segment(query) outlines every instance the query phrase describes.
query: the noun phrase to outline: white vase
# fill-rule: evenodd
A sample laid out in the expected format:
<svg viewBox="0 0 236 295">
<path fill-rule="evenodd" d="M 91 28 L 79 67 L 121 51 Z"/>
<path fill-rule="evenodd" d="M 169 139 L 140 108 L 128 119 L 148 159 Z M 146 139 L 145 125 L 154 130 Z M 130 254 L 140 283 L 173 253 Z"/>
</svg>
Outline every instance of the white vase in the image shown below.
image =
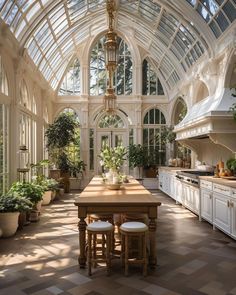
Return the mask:
<svg viewBox="0 0 236 295">
<path fill-rule="evenodd" d="M 14 235 L 15 234 L 18 227 L 18 224 L 19 212 L 2 212 L 4 213 L 0 213 L 0 228 L 2 232 L 2 237 L 10 237 Z"/>
</svg>

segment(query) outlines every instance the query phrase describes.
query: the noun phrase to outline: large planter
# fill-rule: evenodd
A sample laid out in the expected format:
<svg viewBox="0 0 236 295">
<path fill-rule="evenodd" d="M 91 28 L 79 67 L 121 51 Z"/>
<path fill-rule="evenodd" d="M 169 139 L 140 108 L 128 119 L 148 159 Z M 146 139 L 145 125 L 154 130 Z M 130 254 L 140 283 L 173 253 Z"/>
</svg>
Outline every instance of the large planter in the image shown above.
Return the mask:
<svg viewBox="0 0 236 295">
<path fill-rule="evenodd" d="M 40 201 L 35 204 L 33 209 L 36 211 L 40 212 L 41 211 L 42 201 L 43 200 Z"/>
<path fill-rule="evenodd" d="M 42 201 L 42 205 L 48 205 L 51 201 L 51 199 L 52 191 L 48 191 L 44 192 Z"/>
<path fill-rule="evenodd" d="M 65 193 L 69 193 L 70 191 L 70 178 L 69 180 L 70 176 L 70 173 L 66 172 L 61 172 L 61 174 L 62 182 L 64 187 L 64 191 Z"/>
<path fill-rule="evenodd" d="M 0 213 L 0 226 L 2 233 L 2 237 L 10 237 L 14 235 L 15 234 L 18 227 L 18 224 L 19 212 L 3 212 L 5 213 Z"/>
</svg>

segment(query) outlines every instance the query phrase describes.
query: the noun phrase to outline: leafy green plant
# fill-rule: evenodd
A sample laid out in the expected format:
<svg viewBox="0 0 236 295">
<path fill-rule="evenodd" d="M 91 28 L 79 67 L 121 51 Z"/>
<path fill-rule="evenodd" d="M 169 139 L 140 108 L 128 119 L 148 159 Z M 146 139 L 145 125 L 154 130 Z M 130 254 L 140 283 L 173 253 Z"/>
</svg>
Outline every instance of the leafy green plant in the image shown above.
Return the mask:
<svg viewBox="0 0 236 295">
<path fill-rule="evenodd" d="M 43 187 L 37 184 L 30 182 L 14 182 L 10 188 L 9 193 L 11 195 L 18 195 L 18 196 L 27 198 L 29 200 L 34 204 L 35 204 L 42 200 L 42 196 L 44 191 Z"/>
<path fill-rule="evenodd" d="M 236 159 L 230 158 L 232 159 L 227 160 L 226 164 L 227 168 L 235 173 L 236 173 Z"/>
<path fill-rule="evenodd" d="M 77 177 L 78 175 L 82 175 L 86 168 L 86 165 L 83 160 L 78 160 L 73 164 L 72 162 L 70 165 L 70 172 L 72 176 Z"/>
<path fill-rule="evenodd" d="M 6 194 L 8 195 L 4 195 L 0 196 L 0 212 L 22 212 L 29 211 L 31 210 L 33 206 L 32 202 L 28 199 L 24 197 L 21 197 L 17 195 Z"/>
<path fill-rule="evenodd" d="M 120 145 L 120 146 L 115 147 L 113 148 L 106 146 L 104 147 L 99 156 L 100 160 L 101 158 L 100 164 L 105 168 L 114 170 L 118 171 L 121 167 L 126 159 L 125 155 L 126 157 L 127 152 L 126 148 Z"/>
<path fill-rule="evenodd" d="M 52 124 L 51 123 L 45 133 L 45 135 L 47 138 L 47 147 L 50 152 L 50 149 L 58 148 L 59 149 L 64 148 L 70 144 L 68 143 L 74 142 L 75 140 L 75 129 L 78 125 L 78 123 L 72 113 L 61 113 L 55 120 Z"/>
<path fill-rule="evenodd" d="M 140 144 L 130 144 L 128 148 L 128 152 L 129 166 L 134 168 L 137 167 L 139 168 L 139 179 L 140 177 L 141 171 L 140 171 L 142 166 L 143 167 L 145 163 L 145 155 L 143 146 Z"/>
</svg>

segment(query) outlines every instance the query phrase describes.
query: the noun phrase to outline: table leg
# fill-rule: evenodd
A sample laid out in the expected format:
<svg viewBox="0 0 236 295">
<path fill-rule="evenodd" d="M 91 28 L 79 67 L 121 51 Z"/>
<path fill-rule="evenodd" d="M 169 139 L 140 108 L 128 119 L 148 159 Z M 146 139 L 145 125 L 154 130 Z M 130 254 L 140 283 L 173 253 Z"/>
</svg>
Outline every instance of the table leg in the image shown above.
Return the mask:
<svg viewBox="0 0 236 295">
<path fill-rule="evenodd" d="M 86 253 L 85 249 L 86 245 L 86 227 L 87 225 L 85 221 L 85 217 L 80 217 L 80 220 L 78 224 L 79 234 L 80 252 L 80 254 L 78 260 L 80 267 L 81 268 L 85 268 L 86 264 Z"/>
<path fill-rule="evenodd" d="M 149 227 L 149 231 L 150 245 L 150 249 L 149 264 L 151 268 L 155 268 L 156 266 L 157 261 L 156 252 L 156 219 L 154 218 L 150 218 Z"/>
</svg>

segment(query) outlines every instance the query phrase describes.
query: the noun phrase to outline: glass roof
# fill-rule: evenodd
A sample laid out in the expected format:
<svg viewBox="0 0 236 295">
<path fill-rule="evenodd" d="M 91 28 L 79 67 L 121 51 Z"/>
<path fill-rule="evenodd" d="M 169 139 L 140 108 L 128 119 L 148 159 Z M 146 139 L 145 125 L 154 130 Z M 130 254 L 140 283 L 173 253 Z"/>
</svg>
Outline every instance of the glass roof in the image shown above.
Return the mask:
<svg viewBox="0 0 236 295">
<path fill-rule="evenodd" d="M 236 0 L 184 0 L 186 1 L 198 12 L 203 19 L 208 25 L 215 36 L 217 38 L 219 38 L 224 31 L 236 20 Z"/>
<path fill-rule="evenodd" d="M 10 29 L 22 46 L 27 48 L 30 56 L 40 71 L 54 89 L 58 87 L 66 68 L 74 55 L 78 45 L 89 37 L 107 29 L 107 20 L 104 13 L 106 0 L 0 0 L 0 17 L 9 25 Z M 200 34 L 192 22 L 176 17 L 175 10 L 171 11 L 157 1 L 151 0 L 120 0 L 118 9 L 116 26 L 128 27 L 126 22 L 133 30 L 136 41 L 149 52 L 151 57 L 158 62 L 157 69 L 169 88 L 173 87 L 190 67 L 207 51 L 208 46 L 204 36 Z M 187 5 L 192 6 L 195 17 L 199 14 L 204 20 L 217 39 L 225 31 L 236 18 L 235 14 L 236 0 L 185 0 Z"/>
</svg>

